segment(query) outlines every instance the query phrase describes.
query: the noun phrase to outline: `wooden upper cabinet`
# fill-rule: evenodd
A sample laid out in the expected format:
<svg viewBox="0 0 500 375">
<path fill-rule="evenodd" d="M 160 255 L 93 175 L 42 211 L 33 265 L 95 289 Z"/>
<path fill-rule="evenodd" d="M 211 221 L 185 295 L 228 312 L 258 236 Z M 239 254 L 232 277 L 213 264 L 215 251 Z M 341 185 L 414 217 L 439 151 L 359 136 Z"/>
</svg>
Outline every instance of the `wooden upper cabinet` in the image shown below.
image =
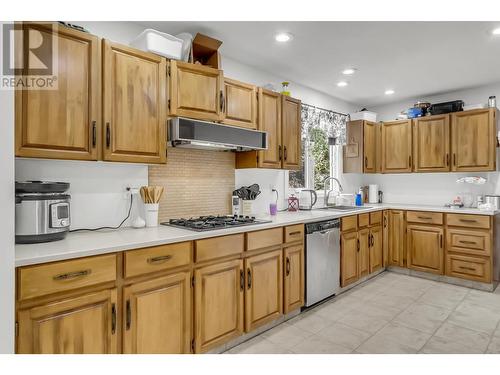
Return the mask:
<svg viewBox="0 0 500 375">
<path fill-rule="evenodd" d="M 408 225 L 407 234 L 408 267 L 415 270 L 440 274 L 444 274 L 444 231 L 442 227 L 438 226 Z"/>
<path fill-rule="evenodd" d="M 169 86 L 169 98 L 170 106 L 169 115 L 174 116 L 186 117 L 210 121 L 219 121 L 223 119 L 224 101 L 224 93 L 223 88 L 224 82 L 222 70 L 216 69 L 201 65 L 171 60 L 169 70 L 170 81 Z"/>
<path fill-rule="evenodd" d="M 259 88 L 258 93 L 258 129 L 267 132 L 268 146 L 268 150 L 259 151 L 259 158 L 258 163 L 260 168 L 281 168 L 282 154 L 283 151 L 281 141 L 282 134 L 281 115 L 281 95 L 275 92 Z"/>
<path fill-rule="evenodd" d="M 397 121 L 382 122 L 382 173 L 403 173 L 412 171 L 412 124 L 411 120 L 401 120 Z"/>
<path fill-rule="evenodd" d="M 123 291 L 123 333 L 123 350 L 125 354 L 177 354 L 190 353 L 191 349 L 191 281 L 190 272 L 186 271 L 127 286 Z"/>
<path fill-rule="evenodd" d="M 243 334 L 244 325 L 244 299 L 245 279 L 242 260 L 237 259 L 200 268 L 195 270 L 195 287 L 194 304 L 195 353 L 205 352 L 224 343 L 229 340 Z"/>
<path fill-rule="evenodd" d="M 378 157 L 380 150 L 380 126 L 378 123 L 362 120 L 348 121 L 347 128 L 347 144 L 344 148 L 343 157 L 344 157 L 343 170 L 344 173 L 373 173 L 380 172 Z"/>
<path fill-rule="evenodd" d="M 224 94 L 223 123 L 236 126 L 252 129 L 257 129 L 257 90 L 256 86 L 224 77 Z"/>
<path fill-rule="evenodd" d="M 301 307 L 304 305 L 304 272 L 305 268 L 304 259 L 304 249 L 303 245 L 297 245 L 284 248 L 284 312 L 285 314 Z"/>
<path fill-rule="evenodd" d="M 341 287 L 344 287 L 358 280 L 358 252 L 359 246 L 358 233 L 354 231 L 354 232 L 341 233 Z"/>
<path fill-rule="evenodd" d="M 103 131 L 104 146 L 103 159 L 109 161 L 137 162 L 150 163 L 166 163 L 166 59 L 153 54 L 144 52 L 105 40 L 103 40 Z"/>
<path fill-rule="evenodd" d="M 450 170 L 450 116 L 447 114 L 417 118 L 413 120 L 413 144 L 414 166 L 415 172 L 445 172 Z"/>
<path fill-rule="evenodd" d="M 52 37 L 57 46 L 56 65 L 57 89 L 43 90 L 16 90 L 15 97 L 15 156 L 27 157 L 85 160 L 98 160 L 99 140 L 99 131 L 100 127 L 99 96 L 100 85 L 99 78 L 100 50 L 98 37 L 61 26 L 44 24 L 27 23 L 23 26 L 23 51 L 16 51 L 23 54 L 23 61 L 31 61 L 32 57 L 27 47 L 32 43 L 31 38 L 36 38 L 39 32 L 46 37 Z M 22 48 L 18 44 L 15 48 Z"/>
<path fill-rule="evenodd" d="M 283 169 L 300 169 L 301 165 L 301 101 L 284 95 L 282 97 L 282 138 L 283 154 L 282 163 Z"/>
<path fill-rule="evenodd" d="M 110 289 L 73 298 L 64 299 L 18 311 L 19 332 L 17 352 L 21 354 L 110 354 L 117 353 L 117 289 Z"/>
<path fill-rule="evenodd" d="M 452 171 L 494 171 L 496 167 L 496 109 L 479 109 L 475 110 L 451 113 L 452 142 Z"/>
<path fill-rule="evenodd" d="M 283 300 L 282 249 L 254 256 L 245 259 L 246 278 L 245 307 L 245 331 L 249 332 L 258 327 L 279 317 L 283 312 Z"/>
</svg>

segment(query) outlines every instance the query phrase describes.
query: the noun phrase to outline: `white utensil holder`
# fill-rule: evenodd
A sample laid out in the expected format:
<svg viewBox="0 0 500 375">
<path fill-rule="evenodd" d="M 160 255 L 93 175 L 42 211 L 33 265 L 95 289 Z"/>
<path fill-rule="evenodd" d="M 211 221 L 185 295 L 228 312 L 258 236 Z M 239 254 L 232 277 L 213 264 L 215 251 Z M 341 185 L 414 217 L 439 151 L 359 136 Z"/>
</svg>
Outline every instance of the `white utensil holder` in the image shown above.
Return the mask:
<svg viewBox="0 0 500 375">
<path fill-rule="evenodd" d="M 154 227 L 158 226 L 158 218 L 159 204 L 157 203 L 151 203 L 147 204 L 144 204 L 145 208 L 145 217 L 146 227 Z"/>
<path fill-rule="evenodd" d="M 254 215 L 253 214 L 253 200 L 242 200 L 241 213 L 241 215 L 248 216 Z"/>
</svg>

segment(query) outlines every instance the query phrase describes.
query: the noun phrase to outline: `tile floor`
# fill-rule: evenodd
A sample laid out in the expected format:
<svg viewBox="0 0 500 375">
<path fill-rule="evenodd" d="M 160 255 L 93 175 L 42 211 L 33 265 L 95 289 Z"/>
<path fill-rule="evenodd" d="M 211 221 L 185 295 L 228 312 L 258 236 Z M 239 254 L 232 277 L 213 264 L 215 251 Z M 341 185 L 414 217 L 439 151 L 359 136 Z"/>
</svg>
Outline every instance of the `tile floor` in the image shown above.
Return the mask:
<svg viewBox="0 0 500 375">
<path fill-rule="evenodd" d="M 383 354 L 406 353 L 500 353 L 500 287 L 493 293 L 484 292 L 390 272 L 384 272 L 376 277 L 327 302 L 227 351 L 234 354 L 257 354 L 326 353 L 333 354 L 356 353 Z"/>
</svg>

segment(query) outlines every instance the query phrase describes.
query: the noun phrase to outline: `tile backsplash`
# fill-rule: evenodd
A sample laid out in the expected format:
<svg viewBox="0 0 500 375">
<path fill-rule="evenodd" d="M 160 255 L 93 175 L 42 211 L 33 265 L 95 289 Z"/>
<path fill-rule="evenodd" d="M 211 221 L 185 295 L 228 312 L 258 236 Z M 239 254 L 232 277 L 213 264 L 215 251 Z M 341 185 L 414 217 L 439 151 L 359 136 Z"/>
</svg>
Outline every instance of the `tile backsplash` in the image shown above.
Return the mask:
<svg viewBox="0 0 500 375">
<path fill-rule="evenodd" d="M 165 186 L 165 193 L 160 202 L 159 213 L 159 220 L 164 221 L 171 218 L 187 217 L 214 214 L 231 214 L 231 194 L 235 187 L 235 154 L 231 152 L 177 148 L 168 148 L 167 165 L 159 165 L 149 166 L 149 185 Z"/>
</svg>

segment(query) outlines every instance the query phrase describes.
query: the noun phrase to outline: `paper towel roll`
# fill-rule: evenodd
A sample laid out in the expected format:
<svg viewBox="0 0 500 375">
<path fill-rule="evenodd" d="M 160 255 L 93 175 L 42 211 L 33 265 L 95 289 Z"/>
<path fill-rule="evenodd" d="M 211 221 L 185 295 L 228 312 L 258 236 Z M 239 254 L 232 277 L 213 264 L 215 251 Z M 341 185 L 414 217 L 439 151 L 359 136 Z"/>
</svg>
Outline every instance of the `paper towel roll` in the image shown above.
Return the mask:
<svg viewBox="0 0 500 375">
<path fill-rule="evenodd" d="M 379 189 L 378 185 L 374 184 L 370 184 L 369 187 L 369 203 L 378 203 L 378 193 Z"/>
</svg>

